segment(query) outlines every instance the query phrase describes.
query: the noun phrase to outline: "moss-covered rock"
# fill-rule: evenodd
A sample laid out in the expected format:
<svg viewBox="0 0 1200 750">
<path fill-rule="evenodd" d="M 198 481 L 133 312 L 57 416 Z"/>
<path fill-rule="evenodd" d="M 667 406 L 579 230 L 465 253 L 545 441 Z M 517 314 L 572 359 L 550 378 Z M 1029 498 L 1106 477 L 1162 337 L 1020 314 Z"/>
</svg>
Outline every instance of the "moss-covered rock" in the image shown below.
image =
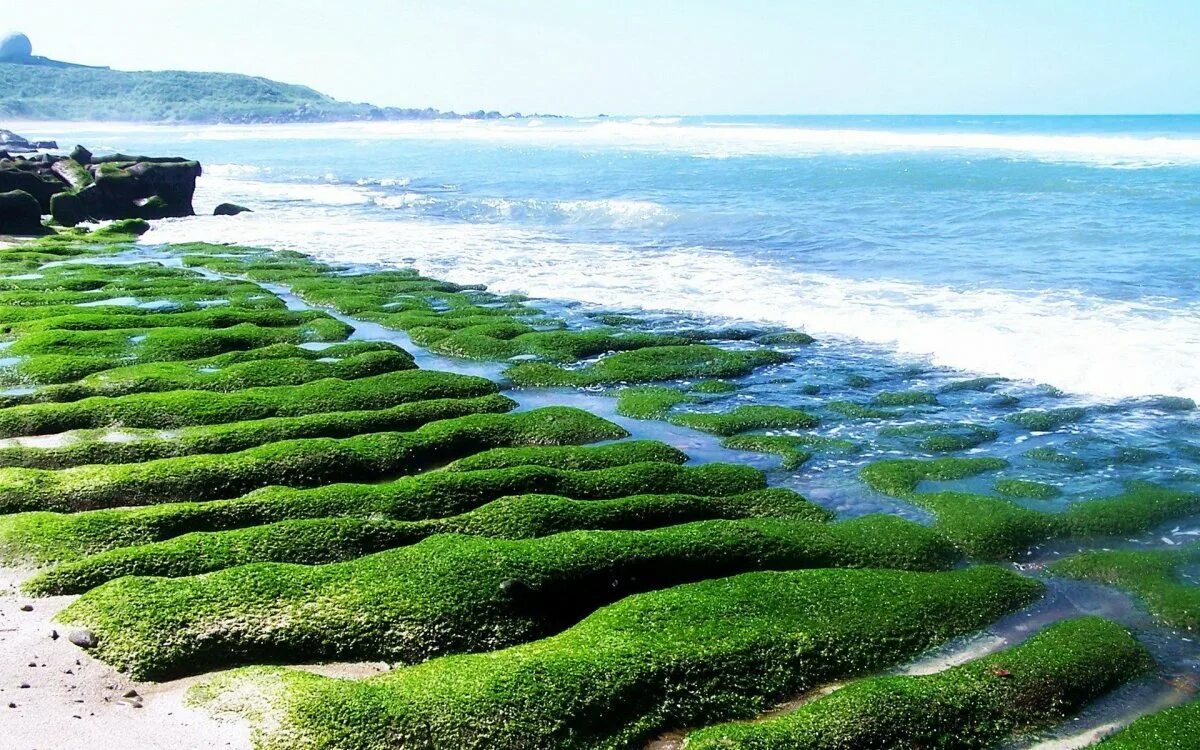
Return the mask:
<svg viewBox="0 0 1200 750">
<path fill-rule="evenodd" d="M 667 418 L 671 423 L 713 434 L 727 436 L 762 428 L 783 429 L 811 429 L 819 424 L 818 418 L 801 410 L 788 407 L 764 405 L 747 405 L 737 407 L 729 412 L 687 412 L 672 414 Z"/>
<path fill-rule="evenodd" d="M 1057 623 L 1019 646 L 935 674 L 920 676 L 882 676 L 859 681 L 801 705 L 797 710 L 759 722 L 721 725 L 690 733 L 686 747 L 696 750 L 726 749 L 757 750 L 839 750 L 846 748 L 992 747 L 1011 736 L 1054 724 L 1149 668 L 1151 660 L 1144 648 L 1120 625 L 1098 618 L 1085 618 Z"/>
<path fill-rule="evenodd" d="M 728 350 L 706 345 L 659 346 L 618 353 L 600 360 L 594 364 L 571 370 L 546 363 L 531 362 L 519 364 L 509 368 L 504 374 L 515 384 L 522 386 L 585 386 L 624 383 L 638 383 L 688 378 L 716 378 L 746 375 L 758 367 L 786 362 L 789 356 L 770 350 Z"/>
<path fill-rule="evenodd" d="M 578 500 L 552 495 L 519 495 L 500 498 L 468 512 L 445 518 L 411 521 L 356 517 L 322 518 L 291 521 L 220 532 L 195 532 L 161 542 L 119 548 L 59 565 L 27 581 L 25 591 L 39 595 L 80 593 L 112 579 L 128 575 L 182 577 L 259 562 L 274 562 L 312 565 L 344 561 L 417 542 L 434 534 L 455 533 L 504 539 L 527 539 L 575 530 L 604 529 L 648 529 L 702 520 L 772 517 L 824 522 L 832 515 L 788 489 L 770 489 L 722 497 L 705 497 L 677 494 L 642 495 L 606 500 Z"/>
<path fill-rule="evenodd" d="M 1192 750 L 1196 749 L 1196 738 L 1200 736 L 1200 701 L 1194 700 L 1184 705 L 1164 710 L 1139 719 L 1125 729 L 1097 745 L 1095 750 Z"/>
<path fill-rule="evenodd" d="M 1114 585 L 1130 591 L 1140 598 L 1157 619 L 1172 627 L 1192 631 L 1200 630 L 1200 587 L 1182 580 L 1179 575 L 1180 568 L 1200 561 L 1200 543 L 1180 549 L 1123 551 L 1112 550 L 1083 552 L 1050 565 L 1050 571 L 1056 575 Z"/>
<path fill-rule="evenodd" d="M 961 633 L 969 632 L 1037 597 L 1041 586 L 1004 570 L 982 567 L 947 573 L 916 573 L 880 570 L 816 570 L 752 573 L 629 597 L 599 611 L 560 635 L 491 654 L 442 658 L 363 681 L 332 680 L 290 670 L 275 678 L 261 673 L 228 676 L 199 689 L 194 698 L 203 703 L 247 695 L 247 677 L 269 689 L 249 699 L 260 712 L 266 699 L 273 721 L 260 739 L 264 750 L 333 747 L 354 750 L 402 745 L 413 748 L 458 747 L 520 748 L 569 747 L 584 750 L 638 745 L 664 729 L 753 716 L 777 700 L 838 677 L 883 667 Z"/>
<path fill-rule="evenodd" d="M 313 486 L 351 479 L 381 479 L 415 472 L 474 452 L 500 446 L 584 443 L 627 436 L 623 429 L 592 414 L 568 407 L 548 407 L 534 411 L 509 414 L 483 413 L 428 423 L 411 432 L 384 432 L 338 439 L 320 438 L 285 440 L 226 454 L 206 454 L 154 460 L 135 464 L 81 466 L 57 471 L 17 468 L 0 468 L 0 512 L 39 510 L 73 511 L 198 499 L 215 499 L 236 496 L 267 485 Z"/>
</svg>

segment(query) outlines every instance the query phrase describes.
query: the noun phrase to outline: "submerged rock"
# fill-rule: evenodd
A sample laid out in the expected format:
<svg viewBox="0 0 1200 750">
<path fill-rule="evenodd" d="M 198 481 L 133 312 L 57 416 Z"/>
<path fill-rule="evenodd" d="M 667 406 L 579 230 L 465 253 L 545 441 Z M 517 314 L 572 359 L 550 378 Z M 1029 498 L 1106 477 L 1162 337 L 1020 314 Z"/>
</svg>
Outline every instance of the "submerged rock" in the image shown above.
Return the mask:
<svg viewBox="0 0 1200 750">
<path fill-rule="evenodd" d="M 247 212 L 252 212 L 251 209 L 232 203 L 221 203 L 214 209 L 213 216 L 232 216 Z"/>
</svg>

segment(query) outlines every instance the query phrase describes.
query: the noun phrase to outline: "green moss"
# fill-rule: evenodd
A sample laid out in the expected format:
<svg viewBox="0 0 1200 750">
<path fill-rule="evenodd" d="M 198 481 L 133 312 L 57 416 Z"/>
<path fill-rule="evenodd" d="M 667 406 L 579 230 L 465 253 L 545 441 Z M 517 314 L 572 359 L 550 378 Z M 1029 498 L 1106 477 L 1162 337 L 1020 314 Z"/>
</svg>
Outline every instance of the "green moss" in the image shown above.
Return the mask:
<svg viewBox="0 0 1200 750">
<path fill-rule="evenodd" d="M 698 381 L 693 383 L 689 390 L 696 393 L 707 394 L 725 394 L 735 392 L 739 389 L 736 384 L 721 380 L 710 379 Z"/>
<path fill-rule="evenodd" d="M 996 479 L 994 487 L 999 494 L 1012 497 L 1041 500 L 1048 500 L 1059 496 L 1063 493 L 1058 486 L 1035 481 L 1018 479 L 1002 479 Z"/>
<path fill-rule="evenodd" d="M 1200 562 L 1200 543 L 1181 549 L 1143 551 L 1095 551 L 1081 553 L 1055 563 L 1049 568 L 1053 574 L 1114 585 L 1130 591 L 1140 598 L 1157 619 L 1172 627 L 1192 631 L 1200 629 L 1200 587 L 1181 581 L 1178 574 L 1179 567 Z"/>
<path fill-rule="evenodd" d="M 861 478 L 875 491 L 898 497 L 906 497 L 915 492 L 920 481 L 947 481 L 963 479 L 1007 467 L 1008 463 L 1002 459 L 992 458 L 947 458 L 929 460 L 907 459 L 892 459 L 877 461 L 867 465 L 860 472 Z"/>
<path fill-rule="evenodd" d="M 915 441 L 915 447 L 923 451 L 937 453 L 967 450 L 997 439 L 999 433 L 993 429 L 969 423 L 934 422 L 908 425 L 883 427 L 879 431 L 879 436 L 886 438 L 900 438 L 906 441 Z"/>
<path fill-rule="evenodd" d="M 787 345 L 791 346 L 812 344 L 817 340 L 808 334 L 797 331 L 789 331 L 785 332 L 771 333 L 756 337 L 755 342 L 766 345 Z"/>
<path fill-rule="evenodd" d="M 919 481 L 960 479 L 1005 467 L 1007 462 L 997 459 L 943 459 L 928 461 L 906 459 L 878 461 L 863 468 L 860 476 L 875 490 L 905 499 L 933 512 L 936 517 L 935 527 L 972 556 L 991 559 L 1010 558 L 1033 545 L 1049 539 L 1114 536 L 1148 531 L 1165 522 L 1200 512 L 1200 495 L 1166 489 L 1143 483 L 1131 483 L 1121 496 L 1073 501 L 1063 512 L 1051 513 L 1028 509 L 1004 499 L 961 492 L 922 493 L 916 491 Z"/>
<path fill-rule="evenodd" d="M 1196 738 L 1200 736 L 1200 701 L 1194 700 L 1184 705 L 1164 710 L 1139 719 L 1124 730 L 1097 745 L 1095 750 L 1195 750 Z"/>
<path fill-rule="evenodd" d="M 703 520 L 773 517 L 825 522 L 831 514 L 788 489 L 771 489 L 723 497 L 705 497 L 678 494 L 642 495 L 606 500 L 577 500 L 551 495 L 521 495 L 504 497 L 457 516 L 419 521 L 393 521 L 388 519 L 343 517 L 288 521 L 228 531 L 186 534 L 163 542 L 119 548 L 60 565 L 25 582 L 24 591 L 37 595 L 76 594 L 126 575 L 184 577 L 259 562 L 293 563 L 311 565 L 339 562 L 414 543 L 437 533 L 455 533 L 504 539 L 528 539 L 570 531 L 596 529 L 649 529 Z"/>
<path fill-rule="evenodd" d="M 9 406 L 27 403 L 70 401 L 96 396 L 113 396 L 174 390 L 203 390 L 227 392 L 254 387 L 298 385 L 326 378 L 354 379 L 415 368 L 411 355 L 391 345 L 363 342 L 350 342 L 313 352 L 287 343 L 241 352 L 235 352 L 184 362 L 151 363 L 106 369 L 71 383 L 45 386 L 28 395 L 0 397 L 0 405 Z"/>
<path fill-rule="evenodd" d="M 600 360 L 594 364 L 573 370 L 569 370 L 545 363 L 522 363 L 509 368 L 504 374 L 514 383 L 521 386 L 584 386 L 623 383 L 637 383 L 689 378 L 735 377 L 748 374 L 757 367 L 781 363 L 789 359 L 786 355 L 768 350 L 726 350 L 704 345 L 653 347 L 618 353 Z"/>
<path fill-rule="evenodd" d="M 617 414 L 637 419 L 664 419 L 671 408 L 684 403 L 694 403 L 696 399 L 674 388 L 654 386 L 641 386 L 643 387 L 624 388 L 617 393 Z"/>
<path fill-rule="evenodd" d="M 844 566 L 943 569 L 953 564 L 957 556 L 944 540 L 922 526 L 887 515 L 830 525 L 781 519 L 700 522 L 645 531 L 576 531 L 541 538 L 514 541 L 441 534 L 409 546 L 338 564 L 309 568 L 259 563 L 192 578 L 123 578 L 91 590 L 62 613 L 62 621 L 87 626 L 99 635 L 99 657 L 138 677 L 159 677 L 250 660 L 367 658 L 414 663 L 440 654 L 493 649 L 547 635 L 599 606 L 633 592 L 763 568 Z M 504 583 L 520 581 L 519 593 Z"/>
<path fill-rule="evenodd" d="M 1164 411 L 1191 411 L 1196 408 L 1196 404 L 1194 400 L 1186 397 L 1168 396 L 1163 396 L 1153 399 L 1150 403 L 1150 407 Z"/>
<path fill-rule="evenodd" d="M 874 404 L 880 406 L 902 407 L 926 405 L 939 405 L 935 394 L 922 391 L 896 391 L 878 393 L 873 400 Z"/>
<path fill-rule="evenodd" d="M 497 385 L 483 378 L 431 371 L 407 370 L 354 380 L 324 379 L 299 385 L 251 388 L 227 393 L 200 391 L 176 391 L 141 393 L 117 397 L 92 397 L 68 403 L 31 404 L 0 410 L 0 437 L 57 433 L 77 429 L 94 429 L 117 425 L 125 427 L 161 429 L 327 412 L 386 408 L 418 400 L 483 396 L 497 391 Z"/>
<path fill-rule="evenodd" d="M 500 446 L 581 443 L 627 436 L 623 429 L 589 413 L 567 407 L 548 407 L 534 411 L 509 414 L 477 414 L 425 424 L 412 432 L 384 432 L 338 439 L 326 438 L 284 440 L 232 453 L 196 455 L 131 464 L 82 466 L 55 471 L 18 468 L 0 469 L 0 512 L 39 510 L 73 511 L 184 500 L 228 498 L 268 485 L 312 486 L 350 479 L 379 479 L 415 472 L 474 452 Z"/>
<path fill-rule="evenodd" d="M 834 414 L 854 419 L 890 419 L 899 417 L 900 413 L 895 411 L 879 409 L 849 401 L 837 400 L 828 402 L 824 405 L 827 410 Z"/>
<path fill-rule="evenodd" d="M 1086 409 L 1072 407 L 1049 410 L 1029 410 L 1005 416 L 1006 421 L 1036 432 L 1047 432 L 1056 430 L 1065 425 L 1081 421 L 1086 415 Z"/>
<path fill-rule="evenodd" d="M 557 636 L 495 653 L 438 659 L 363 681 L 334 680 L 288 671 L 279 685 L 260 672 L 250 673 L 251 680 L 272 685 L 275 724 L 263 727 L 263 750 L 336 747 L 348 750 L 389 747 L 574 748 L 578 750 L 636 746 L 667 728 L 753 716 L 774 701 L 841 676 L 879 668 L 961 633 L 969 632 L 1037 597 L 1040 585 L 995 567 L 934 574 L 875 570 L 817 570 L 753 573 L 629 597 L 599 611 Z M 244 694 L 246 683 L 235 674 L 193 694 L 199 699 Z M 247 702 L 262 711 L 262 694 Z"/>
<path fill-rule="evenodd" d="M 472 471 L 431 472 L 382 484 L 337 484 L 311 489 L 270 487 L 236 499 L 177 503 L 66 514 L 33 512 L 0 517 L 0 559 L 39 563 L 65 561 L 119 547 L 160 541 L 195 531 L 217 531 L 293 519 L 347 516 L 418 520 L 462 513 L 503 496 L 535 492 L 557 494 L 579 499 L 604 499 L 644 493 L 678 493 L 709 496 L 727 496 L 765 488 L 765 475 L 750 467 L 725 464 L 709 464 L 693 467 L 651 462 L 586 471 L 567 470 L 542 466 L 528 466 Z"/>
<path fill-rule="evenodd" d="M 722 440 L 722 446 L 734 450 L 752 451 L 779 454 L 782 458 L 781 468 L 794 471 L 808 461 L 815 452 L 853 453 L 859 451 L 859 446 L 851 441 L 810 435 L 797 436 L 787 435 L 750 435 L 731 435 Z"/>
<path fill-rule="evenodd" d="M 790 713 L 753 723 L 718 725 L 688 735 L 688 749 L 739 748 L 743 750 L 840 750 L 844 748 L 920 748 L 927 747 L 988 748 L 1012 736 L 1054 724 L 1148 669 L 1152 661 L 1143 647 L 1120 625 L 1098 618 L 1084 618 L 1057 623 L 1019 646 L 934 674 L 919 676 L 882 676 L 859 681 L 804 704 Z"/>
<path fill-rule="evenodd" d="M 956 382 L 948 384 L 939 390 L 943 393 L 949 393 L 965 391 L 988 391 L 996 384 L 1009 381 L 1007 378 L 999 377 L 979 377 Z"/>
<path fill-rule="evenodd" d="M 728 412 L 688 412 L 672 414 L 667 419 L 671 423 L 713 434 L 726 436 L 762 428 L 785 429 L 809 429 L 819 425 L 819 420 L 806 412 L 789 407 L 762 405 L 747 405 L 738 407 Z"/>
<path fill-rule="evenodd" d="M 1048 447 L 1029 449 L 1022 454 L 1025 458 L 1043 463 L 1057 464 L 1072 472 L 1080 472 L 1086 470 L 1087 464 L 1083 459 L 1062 453 L 1056 449 Z"/>
<path fill-rule="evenodd" d="M 689 458 L 681 451 L 662 442 L 646 440 L 636 441 L 626 441 L 596 446 L 577 445 L 495 448 L 453 461 L 444 468 L 448 471 L 472 471 L 507 468 L 519 466 L 546 466 L 561 469 L 585 471 L 623 466 L 636 463 L 650 462 L 685 463 Z"/>
<path fill-rule="evenodd" d="M 58 469 L 94 464 L 127 464 L 193 455 L 231 453 L 279 441 L 319 438 L 344 438 L 373 433 L 412 430 L 432 422 L 475 414 L 508 412 L 517 404 L 499 393 L 475 398 L 418 401 L 378 410 L 338 412 L 189 427 L 169 432 L 120 430 L 121 440 L 110 440 L 111 432 L 104 430 L 75 433 L 81 440 L 64 447 L 44 449 L 23 447 L 0 448 L 0 466 L 48 469 Z"/>
<path fill-rule="evenodd" d="M 587 316 L 605 326 L 618 327 L 622 327 L 642 325 L 644 320 L 634 316 L 610 313 L 592 313 Z"/>
</svg>

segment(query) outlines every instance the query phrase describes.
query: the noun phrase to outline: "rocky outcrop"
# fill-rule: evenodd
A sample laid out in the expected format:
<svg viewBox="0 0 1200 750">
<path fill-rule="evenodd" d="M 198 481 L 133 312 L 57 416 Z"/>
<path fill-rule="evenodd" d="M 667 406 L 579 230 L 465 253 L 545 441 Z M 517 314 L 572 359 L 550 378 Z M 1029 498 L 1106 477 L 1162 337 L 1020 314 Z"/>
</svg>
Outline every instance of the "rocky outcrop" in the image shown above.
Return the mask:
<svg viewBox="0 0 1200 750">
<path fill-rule="evenodd" d="M 194 216 L 193 199 L 196 180 L 203 170 L 198 162 L 179 157 L 154 157 L 120 154 L 96 156 L 82 146 L 77 146 L 66 156 L 44 153 L 28 157 L 17 154 L 46 147 L 43 143 L 32 143 L 8 131 L 0 131 L 0 192 L 22 191 L 33 199 L 42 214 L 49 214 L 62 226 L 73 226 L 81 222 L 120 219 L 156 219 Z"/>
<path fill-rule="evenodd" d="M 10 154 L 19 153 L 32 153 L 44 149 L 58 149 L 56 141 L 30 141 L 9 130 L 0 129 L 0 149 Z"/>
<path fill-rule="evenodd" d="M 37 200 L 27 192 L 20 190 L 5 192 L 0 192 L 0 235 L 35 235 L 44 234 L 49 231 L 41 222 L 41 210 Z"/>
<path fill-rule="evenodd" d="M 252 212 L 251 209 L 232 203 L 222 203 L 215 207 L 213 214 L 215 216 L 233 216 L 247 212 Z"/>
</svg>

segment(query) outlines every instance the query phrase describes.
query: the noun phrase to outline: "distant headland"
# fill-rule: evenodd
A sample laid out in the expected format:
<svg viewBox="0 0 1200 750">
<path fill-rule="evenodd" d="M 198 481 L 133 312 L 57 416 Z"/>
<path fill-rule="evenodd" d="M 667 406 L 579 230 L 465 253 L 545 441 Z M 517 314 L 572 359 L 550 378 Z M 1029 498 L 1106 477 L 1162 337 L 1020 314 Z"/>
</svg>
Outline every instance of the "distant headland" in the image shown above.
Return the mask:
<svg viewBox="0 0 1200 750">
<path fill-rule="evenodd" d="M 124 71 L 60 61 L 36 55 L 30 38 L 22 33 L 11 33 L 0 38 L 0 117 L 45 120 L 145 122 L 152 123 L 270 123 L 455 119 L 495 119 L 523 117 L 521 113 L 478 110 L 462 114 L 429 108 L 383 107 L 337 100 L 308 87 L 243 74 L 178 71 Z"/>
</svg>

